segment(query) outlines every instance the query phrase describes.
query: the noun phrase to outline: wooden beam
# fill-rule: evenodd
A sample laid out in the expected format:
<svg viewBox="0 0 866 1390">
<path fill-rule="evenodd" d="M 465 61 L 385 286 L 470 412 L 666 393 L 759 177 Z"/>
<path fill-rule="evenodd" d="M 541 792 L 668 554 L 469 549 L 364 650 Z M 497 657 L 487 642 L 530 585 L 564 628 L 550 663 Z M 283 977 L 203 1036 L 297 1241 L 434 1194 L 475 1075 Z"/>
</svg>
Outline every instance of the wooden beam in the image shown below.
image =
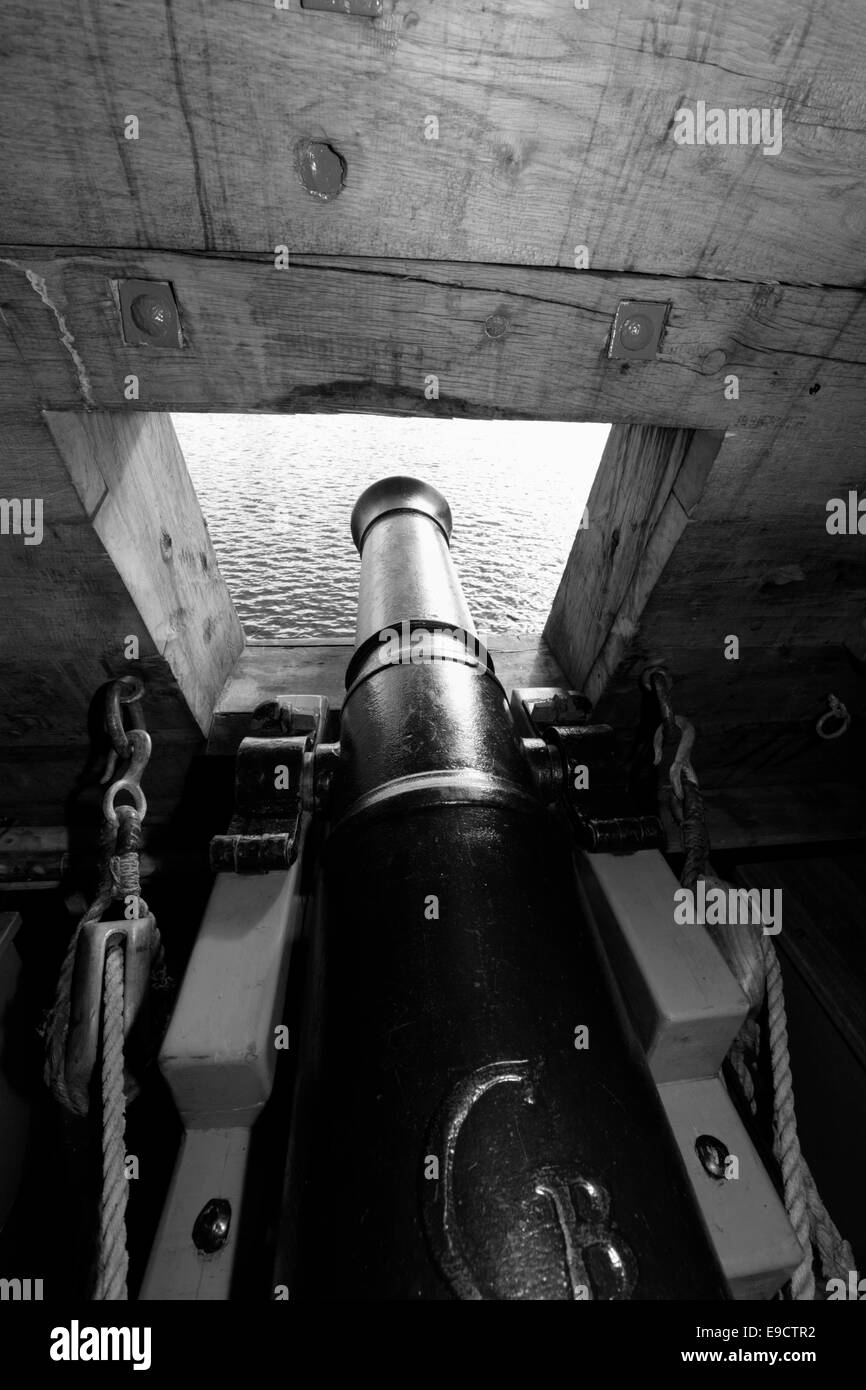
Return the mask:
<svg viewBox="0 0 866 1390">
<path fill-rule="evenodd" d="M 866 296 L 856 291 L 744 285 L 681 279 L 466 264 L 307 257 L 277 271 L 271 257 L 257 260 L 150 253 L 51 254 L 32 246 L 0 248 L 0 291 L 11 346 L 31 374 L 30 400 L 52 409 L 296 411 L 348 410 L 430 415 L 639 423 L 739 431 L 757 447 L 787 419 L 801 432 L 830 437 L 866 417 Z M 178 301 L 184 338 L 183 348 L 130 347 L 123 340 L 113 283 L 125 277 L 169 281 Z M 606 350 L 617 305 L 622 298 L 672 304 L 657 359 L 631 364 L 607 359 Z M 20 382 L 7 390 L 0 380 L 0 410 L 21 411 Z M 725 381 L 736 374 L 742 399 L 726 400 Z M 138 377 L 139 400 L 125 400 L 128 374 Z"/>
<path fill-rule="evenodd" d="M 623 856 L 579 852 L 576 859 L 578 882 L 589 920 L 594 923 L 655 1083 L 716 1076 L 747 1015 L 749 1002 L 705 928 L 675 922 L 677 880 L 658 851 L 651 850 Z"/>
<path fill-rule="evenodd" d="M 675 678 L 674 707 L 698 726 L 695 763 L 703 785 L 714 788 L 792 783 L 807 778 L 819 784 L 862 782 L 861 759 L 866 750 L 866 687 L 851 653 L 862 655 L 866 642 L 866 570 L 860 534 L 828 534 L 828 502 L 853 490 L 866 495 L 866 471 L 853 429 L 799 421 L 795 410 L 787 420 L 727 432 L 692 517 L 657 579 L 638 619 L 612 625 L 620 659 L 595 665 L 596 716 L 625 731 L 635 728 L 641 713 L 639 677 L 646 665 L 664 664 Z M 832 692 L 846 704 L 854 720 L 847 735 L 824 743 L 814 730 Z M 592 673 L 591 658 L 569 669 L 573 682 Z M 729 637 L 739 639 L 739 659 L 725 659 Z M 592 540 L 592 531 L 577 533 L 576 551 Z M 567 670 L 565 647 L 552 642 Z M 595 484 L 604 487 L 604 463 Z M 605 617 L 614 603 L 607 594 Z M 851 423 L 860 411 L 852 402 Z"/>
<path fill-rule="evenodd" d="M 46 421 L 93 528 L 118 572 L 154 644 L 171 669 L 179 689 L 201 729 L 206 733 L 217 698 L 244 645 L 242 629 L 226 586 L 170 419 L 160 414 L 47 412 Z"/>
<path fill-rule="evenodd" d="M 377 21 L 284 9 L 256 0 L 216 0 L 184 7 L 146 0 L 59 7 L 47 0 L 6 0 L 1 89 L 2 183 L 16 193 L 2 210 L 6 241 L 261 254 L 284 242 L 294 251 L 573 266 L 575 246 L 586 245 L 594 269 L 791 283 L 861 285 L 866 188 L 861 177 L 866 18 L 860 1 L 735 0 L 721 8 L 698 0 L 655 0 L 652 5 L 574 7 L 559 0 L 523 0 L 519 7 L 476 0 L 393 6 Z M 680 146 L 672 138 L 676 111 L 708 107 L 782 110 L 782 148 L 769 158 L 756 145 Z M 346 162 L 345 188 L 331 203 L 308 195 L 298 175 L 297 145 L 310 137 L 331 142 Z M 124 138 L 129 114 L 138 118 L 137 139 Z"/>
<path fill-rule="evenodd" d="M 63 821 L 65 801 L 87 765 L 90 742 L 88 713 L 94 693 L 109 679 L 134 670 L 146 681 L 146 718 L 155 744 L 147 781 L 152 810 L 167 813 L 176 802 L 185 773 L 222 684 L 241 648 L 242 636 L 167 418 L 68 415 L 53 423 L 57 439 L 40 418 L 0 424 L 0 471 L 6 497 L 40 499 L 44 510 L 42 543 L 26 545 L 24 535 L 4 535 L 0 547 L 0 584 L 4 596 L 0 641 L 0 762 L 3 768 L 0 814 L 43 825 Z M 125 659 L 127 637 L 138 638 L 139 660 Z M 171 546 L 161 543 L 162 529 L 173 536 Z"/>
<path fill-rule="evenodd" d="M 595 701 L 604 690 L 612 673 L 616 670 L 636 629 L 643 609 L 698 500 L 723 435 L 640 426 L 612 430 L 587 504 L 588 527 L 578 531 L 545 628 L 545 638 L 574 686 Z"/>
<path fill-rule="evenodd" d="M 770 1300 L 792 1274 L 802 1258 L 799 1242 L 785 1213 L 784 1204 L 720 1077 L 665 1083 L 657 1088 L 715 1251 L 735 1301 Z M 737 1180 L 718 1181 L 709 1177 L 696 1153 L 696 1140 L 703 1134 L 721 1139 L 728 1153 L 738 1158 Z"/>
</svg>

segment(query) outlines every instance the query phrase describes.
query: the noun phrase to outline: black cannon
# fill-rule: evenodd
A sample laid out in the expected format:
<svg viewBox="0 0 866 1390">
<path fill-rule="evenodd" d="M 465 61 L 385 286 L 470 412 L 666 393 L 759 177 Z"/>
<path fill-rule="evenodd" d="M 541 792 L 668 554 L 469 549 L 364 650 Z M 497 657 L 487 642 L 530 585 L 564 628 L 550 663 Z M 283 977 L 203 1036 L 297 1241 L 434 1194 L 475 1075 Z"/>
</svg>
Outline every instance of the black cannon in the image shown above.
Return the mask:
<svg viewBox="0 0 866 1390">
<path fill-rule="evenodd" d="M 478 640 L 450 555 L 451 515 L 445 499 L 431 487 L 407 478 L 390 478 L 366 490 L 354 508 L 351 531 L 362 558 L 355 652 L 349 666 L 309 964 L 278 1273 L 293 1299 L 722 1299 L 727 1293 L 650 1076 L 622 1013 L 575 890 L 572 840 L 557 797 L 563 774 L 554 748 L 519 736 L 489 655 Z"/>
</svg>

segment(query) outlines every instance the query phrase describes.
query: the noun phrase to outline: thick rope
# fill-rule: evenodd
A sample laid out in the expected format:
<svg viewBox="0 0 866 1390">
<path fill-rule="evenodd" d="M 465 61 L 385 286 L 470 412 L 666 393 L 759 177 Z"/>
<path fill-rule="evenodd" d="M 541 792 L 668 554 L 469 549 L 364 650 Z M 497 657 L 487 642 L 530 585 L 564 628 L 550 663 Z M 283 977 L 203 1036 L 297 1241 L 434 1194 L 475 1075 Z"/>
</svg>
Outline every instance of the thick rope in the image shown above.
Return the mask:
<svg viewBox="0 0 866 1390">
<path fill-rule="evenodd" d="M 804 1165 L 797 1130 L 781 969 L 775 949 L 768 937 L 762 936 L 767 986 L 768 1034 L 774 1093 L 774 1151 L 781 1168 L 786 1211 L 804 1254 L 801 1263 L 791 1277 L 791 1297 L 795 1300 L 815 1300 L 810 1214 Z"/>
<path fill-rule="evenodd" d="M 124 1064 L 124 948 L 122 938 L 108 941 L 105 960 L 103 1003 L 102 1062 L 102 1120 L 103 1178 L 100 1210 L 98 1263 L 95 1299 L 120 1301 L 127 1299 L 128 1256 L 125 1220 L 129 1189 L 125 1173 L 125 1122 L 126 1102 Z M 140 895 L 139 858 L 140 826 L 135 818 L 126 842 L 134 847 L 122 854 L 111 856 L 109 867 L 114 897 L 124 902 L 131 896 L 138 900 L 138 916 L 148 915 L 148 907 Z M 162 948 L 154 925 L 160 957 Z"/>
<path fill-rule="evenodd" d="M 773 944 L 767 935 L 735 934 L 728 923 L 727 931 L 711 925 L 706 927 L 750 1001 L 750 1014 L 729 1051 L 729 1060 L 753 1115 L 757 1113 L 757 1091 L 753 1072 L 760 1050 L 760 1027 L 755 1019 L 766 995 L 768 1039 L 773 1089 L 774 1153 L 781 1170 L 786 1211 L 804 1254 L 790 1281 L 791 1299 L 801 1301 L 816 1299 L 813 1259 L 816 1246 L 823 1276 L 845 1278 L 855 1265 L 852 1247 L 842 1237 L 828 1213 L 800 1148 L 796 1119 L 781 966 Z M 709 865 L 710 847 L 702 798 L 690 759 L 694 731 L 688 722 L 673 715 L 667 677 L 655 684 L 664 726 L 656 734 L 656 765 L 661 763 L 661 734 L 683 733 L 666 783 L 660 770 L 660 790 L 666 790 L 672 803 L 681 800 L 679 819 L 685 859 L 680 882 L 693 892 L 698 879 L 728 892 L 728 885 L 713 875 Z"/>
<path fill-rule="evenodd" d="M 117 936 L 108 940 L 104 966 L 101 1065 L 102 1093 L 102 1188 L 99 1219 L 99 1236 L 94 1298 L 101 1300 L 126 1300 L 128 1260 L 125 1221 L 129 1187 L 125 1174 L 125 1119 L 127 1095 L 135 1095 L 135 1083 L 124 1075 L 124 944 L 119 927 Z M 112 901 L 136 900 L 138 917 L 149 915 L 148 905 L 140 895 L 139 854 L 141 831 L 139 814 L 131 807 L 117 807 L 119 827 L 104 826 L 101 836 L 99 892 L 72 934 L 60 972 L 54 1006 L 46 1024 L 47 1046 L 45 1077 L 53 1093 L 66 1109 L 79 1116 L 88 1114 L 88 1099 L 74 1096 L 66 1085 L 65 1068 L 75 963 L 80 935 L 88 925 L 101 921 Z M 159 989 L 167 986 L 161 940 L 154 922 L 153 935 L 152 981 Z M 125 852 L 112 853 L 121 839 Z"/>
<path fill-rule="evenodd" d="M 125 1175 L 124 1008 L 124 950 L 122 940 L 109 941 L 106 951 L 103 1002 L 102 1064 L 102 1113 L 103 1181 L 100 1211 L 98 1269 L 94 1298 L 101 1300 L 126 1300 L 128 1261 L 125 1221 L 129 1185 Z"/>
</svg>

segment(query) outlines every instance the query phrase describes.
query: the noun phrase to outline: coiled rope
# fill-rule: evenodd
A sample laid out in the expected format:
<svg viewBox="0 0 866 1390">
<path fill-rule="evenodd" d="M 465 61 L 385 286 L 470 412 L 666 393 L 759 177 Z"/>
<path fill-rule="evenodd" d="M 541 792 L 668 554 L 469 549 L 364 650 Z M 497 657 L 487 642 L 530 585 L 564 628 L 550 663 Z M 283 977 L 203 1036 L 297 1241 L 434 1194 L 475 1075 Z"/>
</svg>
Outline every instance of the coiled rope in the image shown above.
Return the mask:
<svg viewBox="0 0 866 1390">
<path fill-rule="evenodd" d="M 773 1151 L 781 1172 L 785 1208 L 804 1255 L 788 1286 L 792 1300 L 805 1301 L 816 1299 L 815 1256 L 824 1279 L 845 1278 L 855 1268 L 853 1250 L 832 1221 L 799 1145 L 781 966 L 774 945 L 767 935 L 737 933 L 707 924 L 707 928 L 749 1000 L 749 1015 L 729 1052 L 729 1060 L 753 1115 L 757 1116 L 758 1104 L 753 1068 L 757 1066 L 761 1045 L 761 1028 L 756 1018 L 766 998 L 767 1032 L 773 1093 Z M 645 684 L 656 692 L 663 720 L 655 738 L 655 764 L 660 765 L 664 732 L 682 734 L 666 781 L 660 772 L 660 796 L 667 796 L 680 829 L 685 857 L 681 878 L 682 886 L 694 891 L 699 879 L 728 893 L 730 885 L 713 874 L 709 864 L 710 847 L 703 802 L 691 760 L 695 728 L 686 720 L 673 714 L 667 674 L 659 670 L 649 673 Z"/>
</svg>

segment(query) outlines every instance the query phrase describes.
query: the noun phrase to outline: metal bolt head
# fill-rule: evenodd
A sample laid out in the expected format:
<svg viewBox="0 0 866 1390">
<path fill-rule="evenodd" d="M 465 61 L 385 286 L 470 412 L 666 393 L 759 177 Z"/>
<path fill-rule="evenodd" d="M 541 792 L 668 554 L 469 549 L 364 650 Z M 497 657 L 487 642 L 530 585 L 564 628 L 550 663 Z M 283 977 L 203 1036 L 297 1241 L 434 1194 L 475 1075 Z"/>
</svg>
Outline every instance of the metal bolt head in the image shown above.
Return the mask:
<svg viewBox="0 0 866 1390">
<path fill-rule="evenodd" d="M 197 1216 L 192 1233 L 193 1243 L 202 1254 L 214 1254 L 223 1248 L 228 1241 L 231 1219 L 231 1206 L 226 1198 L 213 1198 L 208 1201 Z"/>
<path fill-rule="evenodd" d="M 620 331 L 620 338 L 624 345 L 632 351 L 645 345 L 649 341 L 652 331 L 652 327 L 648 318 L 643 315 L 634 315 L 625 320 Z"/>
<path fill-rule="evenodd" d="M 169 282 L 132 279 L 115 282 L 121 317 L 123 338 L 127 345 L 177 349 L 183 347 L 179 313 L 172 286 Z"/>
<path fill-rule="evenodd" d="M 651 360 L 655 358 L 670 308 L 670 302 L 663 303 L 635 301 L 621 301 L 617 307 L 608 352 L 609 358 L 624 360 Z"/>
<path fill-rule="evenodd" d="M 695 1150 L 700 1161 L 705 1170 L 711 1177 L 724 1180 L 725 1176 L 725 1167 L 729 1152 L 723 1142 L 714 1136 L 702 1135 L 695 1140 Z"/>
<path fill-rule="evenodd" d="M 133 320 L 140 330 L 152 336 L 161 336 L 172 317 L 166 304 L 150 294 L 143 294 L 137 296 L 131 303 L 131 313 Z"/>
</svg>

